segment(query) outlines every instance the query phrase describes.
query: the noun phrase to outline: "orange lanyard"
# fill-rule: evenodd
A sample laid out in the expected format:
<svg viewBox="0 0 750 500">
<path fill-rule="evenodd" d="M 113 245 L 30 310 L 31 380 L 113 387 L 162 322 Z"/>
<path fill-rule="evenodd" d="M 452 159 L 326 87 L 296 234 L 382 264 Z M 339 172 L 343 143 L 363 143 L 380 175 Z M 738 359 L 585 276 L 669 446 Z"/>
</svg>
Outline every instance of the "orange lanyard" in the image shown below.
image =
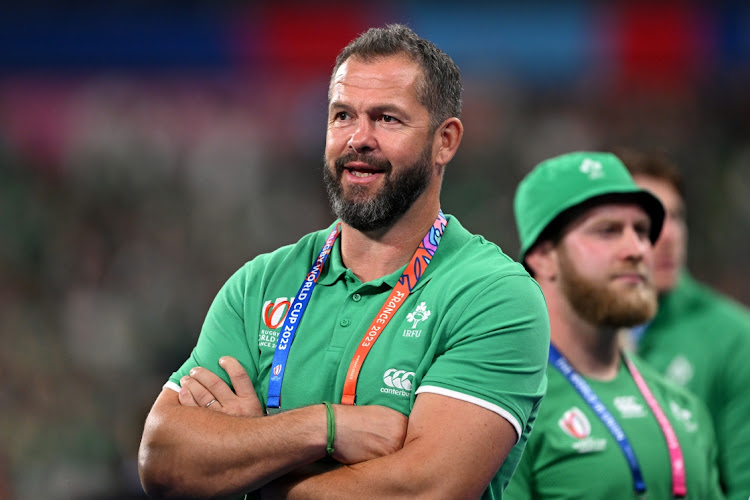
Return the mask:
<svg viewBox="0 0 750 500">
<path fill-rule="evenodd" d="M 362 366 L 373 345 L 398 310 L 415 287 L 427 268 L 438 246 L 448 222 L 441 210 L 437 218 L 421 242 L 389 296 L 372 322 L 354 354 L 349 366 L 345 380 L 341 404 L 356 405 L 356 388 L 359 375 Z"/>
</svg>

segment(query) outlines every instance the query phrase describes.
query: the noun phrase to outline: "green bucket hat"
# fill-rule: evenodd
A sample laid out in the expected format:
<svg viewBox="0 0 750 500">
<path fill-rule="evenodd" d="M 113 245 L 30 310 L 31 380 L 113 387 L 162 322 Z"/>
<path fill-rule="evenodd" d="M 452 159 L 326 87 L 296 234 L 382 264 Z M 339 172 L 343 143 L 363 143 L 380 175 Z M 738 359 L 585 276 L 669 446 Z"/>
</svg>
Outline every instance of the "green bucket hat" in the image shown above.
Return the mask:
<svg viewBox="0 0 750 500">
<path fill-rule="evenodd" d="M 636 185 L 623 163 L 613 153 L 599 152 L 573 152 L 545 160 L 537 165 L 521 182 L 516 191 L 514 201 L 514 212 L 521 246 L 519 259 L 522 263 L 527 252 L 535 243 L 544 230 L 562 214 L 583 203 L 603 196 L 608 200 L 619 200 L 637 203 L 644 209 L 651 219 L 650 238 L 653 244 L 657 239 L 661 230 L 664 218 L 664 208 L 658 199 L 649 192 Z"/>
</svg>

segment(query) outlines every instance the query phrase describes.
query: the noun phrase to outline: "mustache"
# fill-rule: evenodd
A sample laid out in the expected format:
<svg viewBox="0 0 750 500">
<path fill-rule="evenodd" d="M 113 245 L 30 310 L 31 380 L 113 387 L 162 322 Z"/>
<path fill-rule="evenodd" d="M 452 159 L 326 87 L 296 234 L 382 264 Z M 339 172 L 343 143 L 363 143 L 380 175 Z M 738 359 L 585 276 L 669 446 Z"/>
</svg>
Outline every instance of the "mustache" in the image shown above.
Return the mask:
<svg viewBox="0 0 750 500">
<path fill-rule="evenodd" d="M 652 281 L 652 273 L 647 267 L 643 266 L 630 266 L 626 267 L 622 267 L 618 269 L 610 274 L 611 277 L 616 277 L 624 275 L 629 275 L 636 274 L 642 278 L 645 282 L 650 284 Z"/>
<path fill-rule="evenodd" d="M 339 176 L 344 169 L 346 164 L 352 162 L 360 162 L 369 165 L 378 170 L 386 173 L 390 173 L 392 169 L 391 163 L 386 159 L 377 157 L 370 153 L 359 153 L 351 151 L 337 158 L 334 162 L 335 171 Z"/>
</svg>

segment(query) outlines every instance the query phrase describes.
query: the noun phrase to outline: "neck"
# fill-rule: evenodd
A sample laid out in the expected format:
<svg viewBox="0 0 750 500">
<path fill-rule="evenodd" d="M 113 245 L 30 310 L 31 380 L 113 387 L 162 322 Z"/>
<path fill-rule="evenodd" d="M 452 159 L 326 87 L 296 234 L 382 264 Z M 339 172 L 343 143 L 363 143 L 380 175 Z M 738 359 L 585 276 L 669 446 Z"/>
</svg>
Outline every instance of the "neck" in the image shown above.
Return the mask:
<svg viewBox="0 0 750 500">
<path fill-rule="evenodd" d="M 618 329 L 594 325 L 583 319 L 574 312 L 567 303 L 550 294 L 545 290 L 549 310 L 551 334 L 551 341 L 560 352 L 581 375 L 599 380 L 611 380 L 615 378 L 619 369 L 620 361 L 620 347 L 618 333 Z"/>
<path fill-rule="evenodd" d="M 341 244 L 341 252 L 344 265 L 349 269 L 364 283 L 390 274 L 401 268 L 410 260 L 422 239 L 434 222 L 439 210 L 439 201 L 437 197 L 423 196 L 395 223 L 387 228 L 370 232 L 359 231 L 345 224 L 342 225 Z"/>
</svg>

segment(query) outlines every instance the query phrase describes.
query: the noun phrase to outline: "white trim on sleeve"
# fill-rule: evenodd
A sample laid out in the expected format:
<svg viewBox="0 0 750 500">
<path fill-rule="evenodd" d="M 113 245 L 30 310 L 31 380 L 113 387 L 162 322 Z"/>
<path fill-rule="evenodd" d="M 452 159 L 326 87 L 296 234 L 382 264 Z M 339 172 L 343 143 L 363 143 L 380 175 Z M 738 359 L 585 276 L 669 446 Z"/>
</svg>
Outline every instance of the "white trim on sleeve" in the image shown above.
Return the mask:
<svg viewBox="0 0 750 500">
<path fill-rule="evenodd" d="M 181 387 L 177 384 L 171 381 L 167 381 L 163 386 L 163 388 L 171 389 L 172 390 L 179 393 L 181 389 Z"/>
<path fill-rule="evenodd" d="M 520 425 L 513 415 L 503 408 L 495 404 L 479 398 L 456 391 L 435 386 L 421 386 L 417 389 L 416 394 L 425 393 L 433 393 L 442 395 L 471 403 L 489 410 L 499 415 L 508 421 L 513 427 L 517 435 L 517 444 L 522 434 Z"/>
</svg>

